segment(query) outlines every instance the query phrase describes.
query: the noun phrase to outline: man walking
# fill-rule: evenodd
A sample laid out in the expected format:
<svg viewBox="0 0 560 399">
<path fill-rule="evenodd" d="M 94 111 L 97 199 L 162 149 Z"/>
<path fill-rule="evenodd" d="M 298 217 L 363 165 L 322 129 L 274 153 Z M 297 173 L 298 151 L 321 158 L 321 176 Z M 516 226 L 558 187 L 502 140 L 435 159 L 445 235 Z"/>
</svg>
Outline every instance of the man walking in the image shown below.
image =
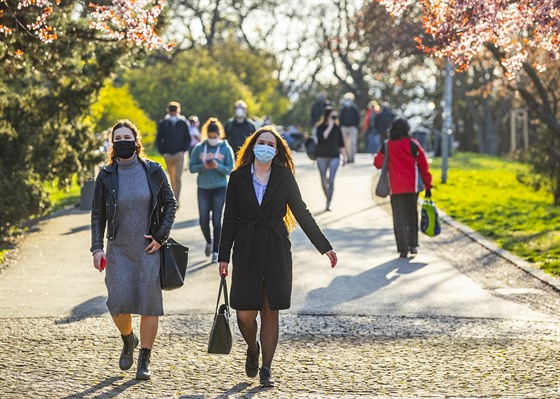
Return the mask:
<svg viewBox="0 0 560 399">
<path fill-rule="evenodd" d="M 340 112 L 339 118 L 344 144 L 348 158 L 348 163 L 354 163 L 354 157 L 357 151 L 357 144 L 358 130 L 360 122 L 360 113 L 358 108 L 354 102 L 354 94 L 349 92 L 343 95 L 343 106 Z"/>
<path fill-rule="evenodd" d="M 189 124 L 185 117 L 180 114 L 181 110 L 180 103 L 173 101 L 167 105 L 167 115 L 157 123 L 156 147 L 158 151 L 164 158 L 169 176 L 172 189 L 176 197 L 178 207 L 180 203 L 181 177 L 183 169 L 185 152 L 189 150 L 191 139 Z"/>
<path fill-rule="evenodd" d="M 235 102 L 234 108 L 235 116 L 227 121 L 225 125 L 225 132 L 226 138 L 233 150 L 236 157 L 237 157 L 237 153 L 245 141 L 246 138 L 256 131 L 254 123 L 247 118 L 247 105 L 242 99 Z"/>
<path fill-rule="evenodd" d="M 388 104 L 383 102 L 381 112 L 375 117 L 374 122 L 374 127 L 379 135 L 381 145 L 388 137 L 388 132 L 390 127 L 392 123 L 395 118 L 395 115 Z"/>
</svg>

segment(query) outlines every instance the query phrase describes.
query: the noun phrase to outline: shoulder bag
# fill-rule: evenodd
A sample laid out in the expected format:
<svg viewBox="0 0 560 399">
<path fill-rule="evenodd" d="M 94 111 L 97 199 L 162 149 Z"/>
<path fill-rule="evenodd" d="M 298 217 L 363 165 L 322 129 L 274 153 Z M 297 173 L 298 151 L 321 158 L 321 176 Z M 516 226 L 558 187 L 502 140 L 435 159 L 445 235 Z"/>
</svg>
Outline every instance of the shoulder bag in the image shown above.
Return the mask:
<svg viewBox="0 0 560 399">
<path fill-rule="evenodd" d="M 233 337 L 230 322 L 230 313 L 227 290 L 226 277 L 222 275 L 220 284 L 218 298 L 213 323 L 210 334 L 208 345 L 208 353 L 213 354 L 230 354 L 232 347 Z M 222 291 L 224 295 L 224 304 L 220 304 L 220 302 Z"/>
<path fill-rule="evenodd" d="M 170 237 L 160 248 L 160 285 L 162 290 L 173 290 L 183 286 L 187 268 L 188 260 L 188 254 L 189 248 L 179 243 Z"/>
<path fill-rule="evenodd" d="M 316 160 L 316 150 L 317 144 L 314 138 L 313 137 L 309 137 L 305 142 L 305 148 L 307 156 L 312 160 Z"/>
<path fill-rule="evenodd" d="M 381 170 L 381 174 L 376 188 L 375 194 L 380 197 L 385 198 L 390 194 L 390 188 L 388 170 L 388 160 L 389 156 L 388 145 L 388 140 L 385 140 L 384 145 L 384 156 L 383 165 Z"/>
</svg>

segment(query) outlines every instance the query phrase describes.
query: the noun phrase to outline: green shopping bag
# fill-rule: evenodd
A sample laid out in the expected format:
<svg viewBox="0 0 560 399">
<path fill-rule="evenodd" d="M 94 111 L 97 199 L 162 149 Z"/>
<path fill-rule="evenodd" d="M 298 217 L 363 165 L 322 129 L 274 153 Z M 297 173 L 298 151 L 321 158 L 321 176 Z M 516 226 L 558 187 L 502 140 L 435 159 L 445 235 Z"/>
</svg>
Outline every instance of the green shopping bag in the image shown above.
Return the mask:
<svg viewBox="0 0 560 399">
<path fill-rule="evenodd" d="M 438 236 L 441 232 L 441 225 L 440 220 L 435 203 L 429 198 L 426 198 L 422 206 L 421 213 L 421 222 L 420 226 L 423 233 L 431 237 Z"/>
</svg>

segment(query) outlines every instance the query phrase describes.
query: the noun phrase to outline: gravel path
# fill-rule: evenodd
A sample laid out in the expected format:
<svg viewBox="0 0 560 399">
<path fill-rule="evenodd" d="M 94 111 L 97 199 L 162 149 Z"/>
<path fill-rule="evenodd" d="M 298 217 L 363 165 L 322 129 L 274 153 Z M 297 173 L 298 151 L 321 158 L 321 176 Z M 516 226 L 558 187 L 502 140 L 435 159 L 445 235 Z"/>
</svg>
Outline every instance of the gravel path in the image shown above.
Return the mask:
<svg viewBox="0 0 560 399">
<path fill-rule="evenodd" d="M 117 366 L 121 342 L 107 317 L 68 320 L 44 319 L 1 319 L 3 358 L 1 369 L 0 398 L 102 398 L 118 397 L 131 398 L 348 398 L 486 397 L 517 398 L 556 398 L 560 396 L 559 376 L 560 372 L 560 326 L 553 322 L 482 320 L 451 318 L 425 318 L 293 315 L 283 315 L 281 338 L 273 371 L 279 387 L 272 390 L 261 389 L 256 381 L 244 376 L 244 346 L 238 331 L 232 353 L 226 356 L 206 354 L 207 335 L 210 328 L 211 315 L 170 316 L 163 319 L 152 361 L 153 379 L 149 382 L 135 382 L 133 369 L 123 373 Z"/>
</svg>

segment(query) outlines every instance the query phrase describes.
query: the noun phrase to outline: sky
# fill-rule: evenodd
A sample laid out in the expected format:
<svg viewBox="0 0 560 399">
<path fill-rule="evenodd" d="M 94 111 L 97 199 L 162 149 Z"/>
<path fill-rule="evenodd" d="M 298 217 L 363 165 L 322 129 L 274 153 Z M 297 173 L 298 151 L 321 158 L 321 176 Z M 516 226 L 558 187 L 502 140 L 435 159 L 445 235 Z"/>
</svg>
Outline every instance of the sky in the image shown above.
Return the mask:
<svg viewBox="0 0 560 399">
<path fill-rule="evenodd" d="M 335 20 L 339 18 L 337 8 L 328 6 L 334 5 L 332 0 L 285 0 L 279 8 L 273 17 L 270 13 L 257 11 L 244 23 L 244 29 L 250 41 L 255 42 L 260 31 L 268 31 L 271 23 L 277 22 L 271 34 L 266 39 L 266 49 L 276 53 L 288 47 L 296 47 L 298 43 L 303 42 L 304 55 L 300 59 L 296 59 L 295 67 L 289 76 L 286 71 L 294 60 L 294 56 L 285 58 L 279 78 L 283 81 L 303 79 L 316 69 L 317 62 L 312 59 L 317 50 L 317 28 L 322 21 Z M 202 28 L 197 20 L 193 19 L 189 26 L 195 37 L 202 37 Z M 327 65 L 319 76 L 320 81 L 333 80 L 332 69 Z M 294 20 L 286 16 L 290 9 L 296 9 L 300 14 L 307 16 Z M 355 10 L 361 7 L 364 2 L 363 0 L 346 0 L 350 7 Z M 178 31 L 184 31 L 179 23 L 174 23 L 173 28 Z M 201 0 L 202 4 L 214 3 L 214 0 Z"/>
</svg>

